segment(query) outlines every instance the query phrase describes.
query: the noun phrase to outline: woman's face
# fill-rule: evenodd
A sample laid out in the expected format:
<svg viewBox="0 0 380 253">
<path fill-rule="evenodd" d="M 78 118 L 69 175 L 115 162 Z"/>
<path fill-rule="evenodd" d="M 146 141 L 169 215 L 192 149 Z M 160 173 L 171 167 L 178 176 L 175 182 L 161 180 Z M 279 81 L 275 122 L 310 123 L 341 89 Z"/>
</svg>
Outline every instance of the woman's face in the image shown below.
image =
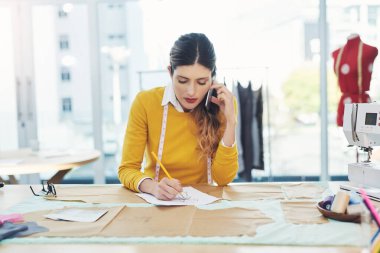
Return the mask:
<svg viewBox="0 0 380 253">
<path fill-rule="evenodd" d="M 173 85 L 176 97 L 181 105 L 185 111 L 189 111 L 195 108 L 203 99 L 212 84 L 211 70 L 197 63 L 190 65 L 178 66 L 174 71 L 172 77 Z"/>
</svg>

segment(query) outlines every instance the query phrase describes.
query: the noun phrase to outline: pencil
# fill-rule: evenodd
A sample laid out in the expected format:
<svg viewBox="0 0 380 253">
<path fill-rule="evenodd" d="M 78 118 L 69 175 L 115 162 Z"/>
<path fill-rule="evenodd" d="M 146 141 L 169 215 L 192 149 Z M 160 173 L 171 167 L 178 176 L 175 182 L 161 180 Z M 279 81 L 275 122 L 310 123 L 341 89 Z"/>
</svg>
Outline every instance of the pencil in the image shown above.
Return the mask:
<svg viewBox="0 0 380 253">
<path fill-rule="evenodd" d="M 161 162 L 158 158 L 156 154 L 152 151 L 151 153 L 155 159 L 159 164 L 160 166 L 163 170 L 166 175 L 169 179 L 173 179 L 169 173 Z M 179 194 L 184 200 L 185 198 L 185 196 L 181 193 L 183 192 L 179 192 Z"/>
<path fill-rule="evenodd" d="M 163 170 L 166 175 L 169 179 L 173 179 L 168 172 L 164 166 L 153 151 L 151 153 L 155 159 L 159 164 L 160 166 Z"/>
</svg>

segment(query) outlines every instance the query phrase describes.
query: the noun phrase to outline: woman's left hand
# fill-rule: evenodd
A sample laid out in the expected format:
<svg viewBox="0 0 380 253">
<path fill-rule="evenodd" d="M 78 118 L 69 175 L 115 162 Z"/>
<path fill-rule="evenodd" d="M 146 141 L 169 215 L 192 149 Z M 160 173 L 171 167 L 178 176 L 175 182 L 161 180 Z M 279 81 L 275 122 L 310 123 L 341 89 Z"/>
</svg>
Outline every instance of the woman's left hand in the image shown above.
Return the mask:
<svg viewBox="0 0 380 253">
<path fill-rule="evenodd" d="M 218 105 L 220 109 L 224 114 L 227 122 L 234 125 L 236 122 L 236 117 L 234 107 L 234 98 L 233 94 L 229 91 L 225 85 L 214 82 L 211 86 L 211 89 L 215 89 L 217 93 L 217 97 L 212 96 L 211 101 L 212 102 Z"/>
</svg>

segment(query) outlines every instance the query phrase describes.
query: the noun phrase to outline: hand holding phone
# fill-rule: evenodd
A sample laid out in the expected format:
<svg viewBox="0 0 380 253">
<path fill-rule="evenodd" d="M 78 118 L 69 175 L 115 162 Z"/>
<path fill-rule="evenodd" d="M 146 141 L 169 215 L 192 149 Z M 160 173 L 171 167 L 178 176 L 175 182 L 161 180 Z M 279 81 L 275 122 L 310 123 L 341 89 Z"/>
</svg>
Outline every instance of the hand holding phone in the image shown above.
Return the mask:
<svg viewBox="0 0 380 253">
<path fill-rule="evenodd" d="M 217 93 L 215 89 L 211 89 L 207 92 L 205 104 L 207 110 L 210 110 L 211 102 L 212 104 L 211 100 L 212 96 L 213 96 L 217 97 Z"/>
<path fill-rule="evenodd" d="M 212 97 L 217 97 L 217 93 L 216 89 L 210 89 L 207 93 L 205 101 L 205 106 L 207 111 L 212 114 L 216 114 L 217 113 L 219 108 L 218 105 L 217 105 L 211 101 Z"/>
</svg>

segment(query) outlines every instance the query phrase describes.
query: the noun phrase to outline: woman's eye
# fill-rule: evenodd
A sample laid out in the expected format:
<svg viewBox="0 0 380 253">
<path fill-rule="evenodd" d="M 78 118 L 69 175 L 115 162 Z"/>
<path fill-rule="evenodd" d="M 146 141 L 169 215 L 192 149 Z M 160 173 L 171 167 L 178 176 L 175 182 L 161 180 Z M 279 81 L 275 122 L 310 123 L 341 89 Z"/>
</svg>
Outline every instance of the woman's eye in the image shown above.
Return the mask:
<svg viewBox="0 0 380 253">
<path fill-rule="evenodd" d="M 203 85 L 207 84 L 205 83 L 207 82 L 198 82 L 198 84 Z"/>
<path fill-rule="evenodd" d="M 188 81 L 186 80 L 179 80 L 178 79 L 179 83 L 184 84 Z"/>
</svg>

